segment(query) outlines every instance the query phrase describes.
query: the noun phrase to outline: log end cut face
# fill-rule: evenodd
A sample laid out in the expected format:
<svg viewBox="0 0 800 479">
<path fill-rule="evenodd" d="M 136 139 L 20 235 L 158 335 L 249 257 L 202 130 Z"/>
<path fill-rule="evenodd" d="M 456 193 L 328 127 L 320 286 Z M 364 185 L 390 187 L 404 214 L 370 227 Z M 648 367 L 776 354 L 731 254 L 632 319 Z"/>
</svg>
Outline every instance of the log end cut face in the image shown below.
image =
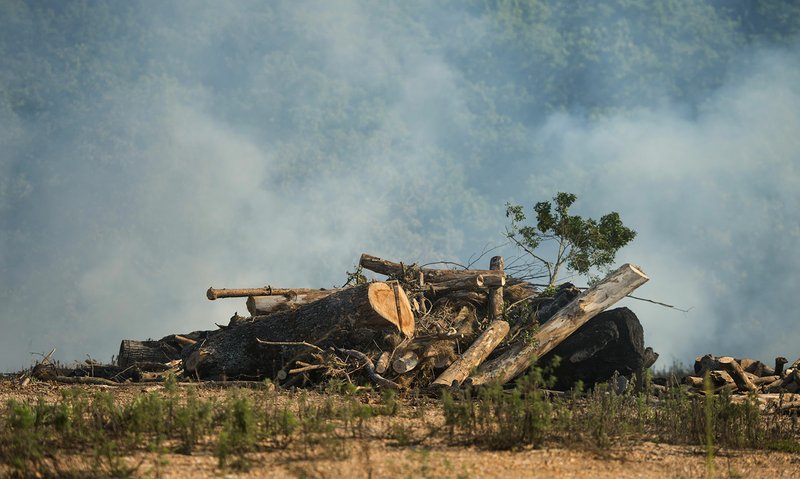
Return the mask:
<svg viewBox="0 0 800 479">
<path fill-rule="evenodd" d="M 396 325 L 398 329 L 407 337 L 413 336 L 415 329 L 415 322 L 410 303 L 407 296 L 402 287 L 395 283 L 372 283 L 369 288 L 368 293 L 369 302 L 373 309 L 377 313 L 384 319 Z"/>
</svg>

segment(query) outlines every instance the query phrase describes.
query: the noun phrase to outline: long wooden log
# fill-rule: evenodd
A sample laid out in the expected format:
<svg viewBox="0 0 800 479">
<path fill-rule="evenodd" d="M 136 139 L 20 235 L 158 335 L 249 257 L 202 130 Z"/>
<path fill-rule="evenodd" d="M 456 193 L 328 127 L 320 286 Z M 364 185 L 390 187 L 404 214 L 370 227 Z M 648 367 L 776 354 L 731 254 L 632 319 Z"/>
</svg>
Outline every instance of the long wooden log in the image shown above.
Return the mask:
<svg viewBox="0 0 800 479">
<path fill-rule="evenodd" d="M 472 383 L 478 385 L 496 382 L 503 384 L 511 380 L 529 368 L 533 359 L 543 356 L 590 319 L 629 294 L 650 279 L 637 267 L 630 264 L 625 264 L 598 283 L 583 292 L 544 324 L 534 336 L 533 341 L 521 341 L 516 343 L 499 357 L 484 364 L 472 379 Z"/>
<path fill-rule="evenodd" d="M 293 310 L 279 312 L 218 331 L 203 341 L 189 347 L 187 359 L 184 363 L 186 371 L 193 376 L 208 377 L 261 377 L 270 376 L 282 369 L 286 362 L 304 353 L 314 352 L 314 349 L 345 345 L 362 348 L 366 351 L 379 345 L 388 333 L 400 333 L 411 337 L 414 332 L 414 319 L 410 304 L 404 290 L 396 283 L 373 282 L 341 290 L 317 301 L 303 305 Z"/>
<path fill-rule="evenodd" d="M 479 275 L 496 275 L 498 271 L 490 270 L 465 270 L 421 268 L 415 265 L 407 265 L 386 260 L 364 253 L 360 259 L 359 265 L 371 271 L 394 278 L 418 277 L 422 275 L 422 282 L 427 285 L 461 279 L 465 277 L 473 277 Z M 506 276 L 504 284 L 504 299 L 512 303 L 535 296 L 537 292 L 536 288 L 528 282 L 515 278 Z M 480 302 L 485 302 L 486 293 L 479 293 Z M 478 296 L 471 292 L 466 294 Z"/>
<path fill-rule="evenodd" d="M 274 289 L 272 295 L 253 296 L 249 296 L 246 302 L 247 308 L 251 316 L 258 316 L 271 314 L 275 312 L 300 306 L 326 297 L 333 293 L 339 291 L 339 289 L 309 289 L 297 288 L 295 289 Z"/>
<path fill-rule="evenodd" d="M 403 278 L 405 274 L 419 271 L 423 274 L 425 283 L 437 283 L 461 279 L 464 277 L 472 277 L 483 274 L 493 274 L 497 271 L 487 270 L 458 270 L 426 268 L 420 268 L 415 265 L 406 265 L 402 263 L 397 263 L 386 260 L 365 253 L 361 256 L 359 264 L 364 268 L 374 272 L 395 278 Z"/>
<path fill-rule="evenodd" d="M 506 280 L 505 275 L 501 272 L 492 272 L 483 274 L 467 275 L 445 281 L 425 284 L 425 290 L 430 292 L 434 295 L 438 295 L 445 294 L 452 291 L 469 291 L 484 290 L 489 288 L 500 287 L 504 285 Z"/>
<path fill-rule="evenodd" d="M 437 386 L 449 387 L 455 382 L 459 385 L 466 379 L 475 368 L 479 366 L 500 343 L 505 338 L 509 331 L 509 324 L 503 320 L 495 320 L 489 326 L 473 343 L 462 356 L 458 359 L 431 384 Z"/>
<path fill-rule="evenodd" d="M 327 291 L 335 291 L 335 289 L 331 290 L 320 289 L 320 290 L 304 288 L 274 288 L 270 286 L 255 288 L 245 288 L 217 289 L 210 287 L 207 291 L 206 295 L 209 300 L 215 300 L 221 298 L 243 297 L 256 296 L 293 296 L 310 292 Z"/>
</svg>

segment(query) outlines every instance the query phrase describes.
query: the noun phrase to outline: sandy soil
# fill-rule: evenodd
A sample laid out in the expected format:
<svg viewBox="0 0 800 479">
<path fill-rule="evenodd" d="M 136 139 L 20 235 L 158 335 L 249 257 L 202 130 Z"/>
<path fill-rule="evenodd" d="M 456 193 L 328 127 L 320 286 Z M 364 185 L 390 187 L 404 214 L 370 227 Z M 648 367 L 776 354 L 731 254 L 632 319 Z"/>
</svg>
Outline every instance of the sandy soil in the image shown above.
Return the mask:
<svg viewBox="0 0 800 479">
<path fill-rule="evenodd" d="M 393 477 L 414 478 L 585 478 L 689 478 L 708 477 L 703 448 L 651 443 L 618 445 L 604 451 L 560 448 L 531 449 L 513 452 L 486 451 L 473 448 L 436 445 L 426 447 L 396 446 L 391 441 L 359 440 L 351 439 L 336 454 L 329 451 L 286 450 L 256 453 L 250 456 L 250 468 L 245 471 L 218 468 L 212 451 L 199 451 L 193 455 L 138 453 L 127 459 L 132 464 L 141 462 L 138 471 L 139 476 L 169 478 L 203 477 L 349 478 Z M 714 478 L 800 478 L 800 455 L 779 452 L 725 449 L 716 451 L 714 462 Z M 34 400 L 41 397 L 48 401 L 56 400 L 64 386 L 35 382 L 23 388 L 10 381 L 0 379 L 0 402 L 5 403 L 7 399 Z M 125 401 L 142 391 L 157 390 L 160 386 L 137 386 L 113 388 L 93 386 L 81 386 L 87 389 L 113 391 L 119 401 Z M 438 411 L 421 404 L 425 411 L 418 415 L 418 421 L 437 421 Z M 225 390 L 200 389 L 200 397 L 225 397 Z M 291 393 L 281 393 L 275 400 L 292 401 Z"/>
</svg>

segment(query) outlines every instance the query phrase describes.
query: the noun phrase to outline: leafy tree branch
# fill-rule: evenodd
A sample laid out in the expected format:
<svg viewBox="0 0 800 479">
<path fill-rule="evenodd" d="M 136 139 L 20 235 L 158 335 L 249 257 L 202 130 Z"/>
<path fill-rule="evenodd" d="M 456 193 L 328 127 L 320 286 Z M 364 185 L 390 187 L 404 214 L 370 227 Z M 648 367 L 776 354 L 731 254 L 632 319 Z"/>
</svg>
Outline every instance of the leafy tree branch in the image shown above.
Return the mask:
<svg viewBox="0 0 800 479">
<path fill-rule="evenodd" d="M 506 216 L 512 221 L 506 232 L 507 237 L 541 266 L 548 279 L 548 286 L 552 288 L 564 268 L 582 274 L 588 274 L 592 268 L 607 269 L 614 261 L 617 251 L 635 238 L 637 232 L 625 226 L 617 212 L 612 212 L 602 216 L 599 220 L 570 214 L 570 207 L 575 203 L 577 196 L 571 193 L 558 192 L 551 201 L 538 202 L 534 206 L 535 222 L 528 223 L 528 218 L 522 205 L 506 203 Z M 540 251 L 545 244 L 554 247 L 555 258 L 549 259 Z"/>
</svg>

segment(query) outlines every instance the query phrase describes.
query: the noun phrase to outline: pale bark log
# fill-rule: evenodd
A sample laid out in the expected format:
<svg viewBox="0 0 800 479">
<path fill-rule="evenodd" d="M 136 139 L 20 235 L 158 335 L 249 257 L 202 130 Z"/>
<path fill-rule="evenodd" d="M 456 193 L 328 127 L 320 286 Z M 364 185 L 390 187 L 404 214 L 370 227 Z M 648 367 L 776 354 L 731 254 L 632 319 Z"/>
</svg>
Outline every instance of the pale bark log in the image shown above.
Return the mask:
<svg viewBox="0 0 800 479">
<path fill-rule="evenodd" d="M 484 364 L 471 382 L 476 385 L 498 382 L 503 384 L 513 379 L 531 366 L 531 359 L 541 357 L 560 343 L 587 321 L 629 294 L 650 279 L 637 267 L 630 264 L 625 264 L 598 283 L 583 292 L 565 307 L 560 310 L 538 330 L 531 342 L 520 341 L 499 357 Z"/>
<path fill-rule="evenodd" d="M 692 376 L 687 376 L 683 378 L 683 383 L 688 385 L 694 388 L 701 389 L 703 388 L 704 379 L 702 377 Z"/>
<path fill-rule="evenodd" d="M 722 357 L 718 359 L 721 366 L 732 378 L 739 390 L 749 392 L 753 392 L 757 389 L 740 365 L 733 357 Z"/>
<path fill-rule="evenodd" d="M 424 290 L 434 295 L 439 295 L 446 294 L 452 291 L 469 291 L 484 290 L 491 287 L 504 286 L 506 279 L 502 272 L 489 273 L 472 275 L 467 275 L 449 280 L 434 283 L 430 282 L 426 284 Z"/>
<path fill-rule="evenodd" d="M 460 385 L 489 355 L 499 345 L 509 332 L 509 325 L 506 321 L 500 320 L 495 320 L 489 326 L 473 343 L 463 355 L 458 359 L 432 383 L 435 386 L 440 386 L 449 387 L 455 382 Z"/>
<path fill-rule="evenodd" d="M 273 295 L 259 296 L 249 296 L 246 303 L 249 312 L 251 316 L 258 316 L 271 314 L 275 312 L 293 308 L 324 298 L 340 290 L 338 289 L 306 289 L 298 288 L 296 289 L 289 289 L 273 290 Z"/>
<path fill-rule="evenodd" d="M 418 365 L 419 361 L 419 356 L 415 352 L 411 351 L 406 351 L 392 362 L 392 368 L 396 374 L 403 374 L 414 369 Z"/>
<path fill-rule="evenodd" d="M 767 385 L 770 385 L 776 381 L 781 379 L 779 375 L 772 375 L 770 376 L 763 376 L 753 379 L 752 381 L 755 386 L 760 387 Z"/>
<path fill-rule="evenodd" d="M 727 371 L 723 370 L 714 370 L 708 372 L 715 386 L 716 387 L 721 386 L 727 384 L 736 385 L 732 377 Z"/>
<path fill-rule="evenodd" d="M 376 373 L 380 374 L 384 374 L 387 370 L 389 365 L 390 353 L 384 350 L 380 355 L 376 363 L 375 368 Z"/>
<path fill-rule="evenodd" d="M 498 285 L 497 287 L 491 288 L 489 292 L 487 305 L 488 315 L 491 320 L 498 320 L 502 318 L 503 310 L 503 285 Z M 504 260 L 502 256 L 493 256 L 490 261 L 490 269 L 494 271 L 503 271 L 504 267 Z"/>
</svg>

